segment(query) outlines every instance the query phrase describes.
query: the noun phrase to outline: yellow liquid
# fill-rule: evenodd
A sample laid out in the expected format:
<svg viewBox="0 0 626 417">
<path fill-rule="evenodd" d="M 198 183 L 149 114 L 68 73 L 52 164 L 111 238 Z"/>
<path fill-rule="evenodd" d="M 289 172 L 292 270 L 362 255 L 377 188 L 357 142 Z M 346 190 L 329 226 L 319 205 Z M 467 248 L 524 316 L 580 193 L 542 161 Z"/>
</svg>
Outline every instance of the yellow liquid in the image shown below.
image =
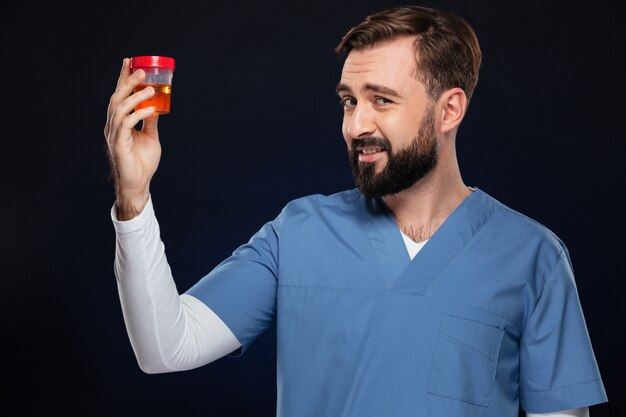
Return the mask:
<svg viewBox="0 0 626 417">
<path fill-rule="evenodd" d="M 136 93 L 147 87 L 152 86 L 155 90 L 155 95 L 151 98 L 140 103 L 134 110 L 136 111 L 146 107 L 155 106 L 155 112 L 161 115 L 170 113 L 171 85 L 163 84 L 141 84 L 134 88 L 134 93 Z"/>
</svg>

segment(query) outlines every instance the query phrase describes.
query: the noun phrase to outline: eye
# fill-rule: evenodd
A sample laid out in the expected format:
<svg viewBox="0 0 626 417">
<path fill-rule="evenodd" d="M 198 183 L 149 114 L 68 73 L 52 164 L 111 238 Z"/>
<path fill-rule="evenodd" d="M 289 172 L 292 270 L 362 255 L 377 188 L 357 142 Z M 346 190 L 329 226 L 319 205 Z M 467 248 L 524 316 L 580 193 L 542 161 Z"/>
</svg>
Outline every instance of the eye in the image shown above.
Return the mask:
<svg viewBox="0 0 626 417">
<path fill-rule="evenodd" d="M 384 97 L 381 97 L 379 96 L 375 98 L 375 102 L 379 104 L 384 105 L 393 104 L 394 102 Z"/>
<path fill-rule="evenodd" d="M 356 107 L 356 99 L 355 99 L 352 97 L 345 97 L 340 99 L 340 103 L 344 109 L 353 108 L 355 105 Z"/>
</svg>

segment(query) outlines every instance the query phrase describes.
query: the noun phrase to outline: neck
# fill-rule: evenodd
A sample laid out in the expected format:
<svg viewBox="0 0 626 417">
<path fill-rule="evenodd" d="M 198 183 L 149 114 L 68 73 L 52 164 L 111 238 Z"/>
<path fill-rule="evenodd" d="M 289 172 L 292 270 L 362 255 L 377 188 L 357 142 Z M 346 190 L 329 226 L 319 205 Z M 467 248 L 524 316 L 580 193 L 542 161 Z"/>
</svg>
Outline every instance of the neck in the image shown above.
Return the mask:
<svg viewBox="0 0 626 417">
<path fill-rule="evenodd" d="M 450 159 L 440 158 L 436 167 L 428 175 L 421 179 L 411 187 L 399 193 L 382 198 L 393 214 L 400 230 L 417 243 L 430 238 L 440 226 L 454 210 L 472 191 L 463 183 L 458 166 L 455 154 Z"/>
</svg>

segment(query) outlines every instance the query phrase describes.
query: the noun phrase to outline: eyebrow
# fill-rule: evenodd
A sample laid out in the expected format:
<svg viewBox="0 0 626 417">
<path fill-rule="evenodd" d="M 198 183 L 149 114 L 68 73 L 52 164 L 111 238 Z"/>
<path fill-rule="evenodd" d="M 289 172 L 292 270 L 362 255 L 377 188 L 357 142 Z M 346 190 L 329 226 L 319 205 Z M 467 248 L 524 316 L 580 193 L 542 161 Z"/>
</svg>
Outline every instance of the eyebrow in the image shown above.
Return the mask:
<svg viewBox="0 0 626 417">
<path fill-rule="evenodd" d="M 391 96 L 399 98 L 403 97 L 399 93 L 392 89 L 388 87 L 376 84 L 366 83 L 361 89 L 362 92 L 371 91 Z M 349 92 L 353 92 L 346 84 L 340 83 L 336 86 L 335 90 L 338 96 L 343 91 Z"/>
</svg>

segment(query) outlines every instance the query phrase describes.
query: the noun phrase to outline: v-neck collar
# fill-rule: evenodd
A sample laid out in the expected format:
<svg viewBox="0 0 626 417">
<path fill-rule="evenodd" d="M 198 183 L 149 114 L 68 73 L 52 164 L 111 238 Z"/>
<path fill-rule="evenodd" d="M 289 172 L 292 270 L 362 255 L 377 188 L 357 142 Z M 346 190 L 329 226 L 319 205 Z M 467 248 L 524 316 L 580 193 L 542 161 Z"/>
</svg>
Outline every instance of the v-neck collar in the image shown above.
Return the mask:
<svg viewBox="0 0 626 417">
<path fill-rule="evenodd" d="M 411 261 L 401 236 L 400 231 L 391 212 L 381 199 L 368 199 L 361 195 L 362 205 L 365 209 L 363 214 L 365 215 L 364 229 L 368 236 L 372 247 L 377 259 L 380 270 L 384 283 L 385 288 L 390 288 L 393 282 L 406 268 Z"/>
<path fill-rule="evenodd" d="M 385 288 L 403 292 L 418 293 L 425 291 L 429 285 L 454 259 L 488 221 L 492 218 L 495 211 L 494 200 L 478 188 L 473 188 L 473 192 L 462 201 L 441 225 L 412 261 L 408 254 L 399 229 L 391 212 L 381 199 L 367 199 L 361 196 L 365 219 L 364 225 L 379 266 Z"/>
</svg>

